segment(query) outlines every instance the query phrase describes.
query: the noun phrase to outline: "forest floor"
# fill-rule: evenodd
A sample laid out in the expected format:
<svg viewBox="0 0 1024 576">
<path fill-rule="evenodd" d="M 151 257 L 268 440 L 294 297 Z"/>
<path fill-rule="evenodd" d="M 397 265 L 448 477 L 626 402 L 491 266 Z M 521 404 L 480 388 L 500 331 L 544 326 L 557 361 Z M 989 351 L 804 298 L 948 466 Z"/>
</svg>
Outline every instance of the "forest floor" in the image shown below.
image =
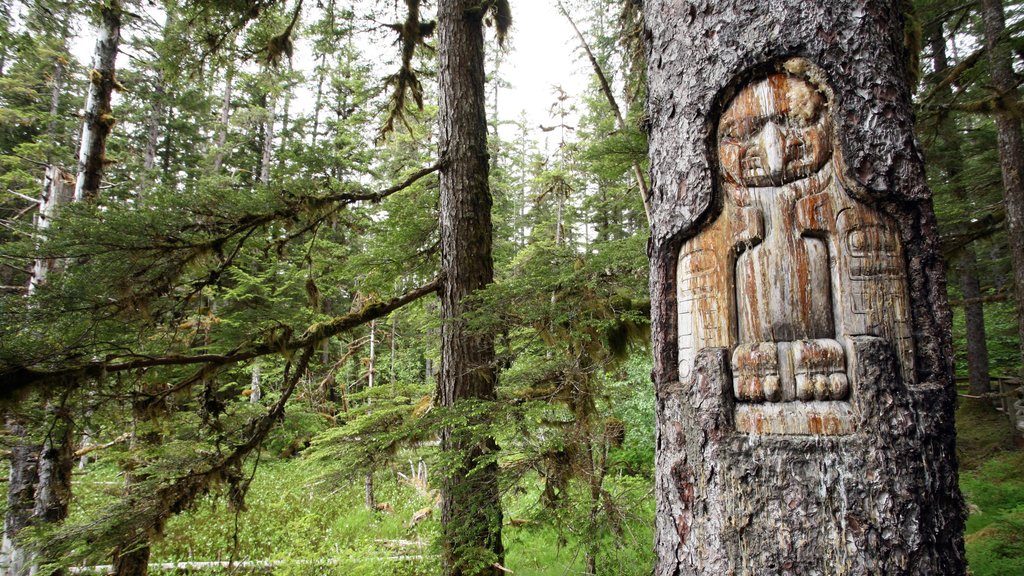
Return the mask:
<svg viewBox="0 0 1024 576">
<path fill-rule="evenodd" d="M 366 509 L 362 481 L 343 483 L 332 481 L 303 457 L 272 459 L 261 464 L 252 484 L 245 511 L 230 510 L 223 499 L 206 498 L 194 511 L 173 518 L 153 550 L 152 562 L 230 562 L 240 564 L 231 573 L 314 574 L 416 576 L 437 574 L 437 552 L 431 545 L 439 527 L 434 505 L 436 493 L 425 493 L 399 477 L 397 470 L 384 470 L 375 476 L 375 497 L 383 511 Z M 1001 414 L 970 400 L 962 401 L 958 414 L 958 449 L 961 465 L 961 483 L 970 511 L 965 539 L 973 576 L 1001 576 L 1024 573 L 1024 450 Z M 505 524 L 506 566 L 516 574 L 536 576 L 568 576 L 584 574 L 584 544 L 590 536 L 574 528 L 573 512 L 553 512 L 539 505 L 541 480 L 526 478 L 505 493 Z M 640 492 L 632 500 L 646 503 L 626 516 L 621 535 L 599 537 L 599 573 L 626 576 L 649 574 L 653 561 L 651 525 L 654 513 L 650 479 L 624 475 L 610 481 L 610 489 Z M 114 463 L 100 461 L 76 477 L 76 493 L 72 516 L 90 515 L 122 494 L 122 480 Z M 201 570 L 205 574 L 229 572 L 223 568 Z M 199 573 L 195 570 L 167 570 L 160 573 Z M 417 513 L 428 516 L 414 523 Z"/>
</svg>

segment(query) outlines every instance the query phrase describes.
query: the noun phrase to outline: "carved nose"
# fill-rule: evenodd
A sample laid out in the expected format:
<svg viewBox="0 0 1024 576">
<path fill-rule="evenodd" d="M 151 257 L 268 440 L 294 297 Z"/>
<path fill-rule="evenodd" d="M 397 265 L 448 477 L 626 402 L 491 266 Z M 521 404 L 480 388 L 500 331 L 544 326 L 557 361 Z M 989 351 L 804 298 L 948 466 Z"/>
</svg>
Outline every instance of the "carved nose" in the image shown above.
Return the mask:
<svg viewBox="0 0 1024 576">
<path fill-rule="evenodd" d="M 775 122 L 768 122 L 763 128 L 759 137 L 759 144 L 763 157 L 763 165 L 767 170 L 770 175 L 778 175 L 782 172 L 784 161 L 785 144 L 786 134 Z"/>
</svg>

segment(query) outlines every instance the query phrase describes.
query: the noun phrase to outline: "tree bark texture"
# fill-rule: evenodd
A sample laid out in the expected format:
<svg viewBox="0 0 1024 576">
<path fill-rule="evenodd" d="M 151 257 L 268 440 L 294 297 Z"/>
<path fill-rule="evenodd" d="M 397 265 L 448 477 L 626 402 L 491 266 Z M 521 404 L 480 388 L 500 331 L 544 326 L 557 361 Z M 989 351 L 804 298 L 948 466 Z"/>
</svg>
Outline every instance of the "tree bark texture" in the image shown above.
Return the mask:
<svg viewBox="0 0 1024 576">
<path fill-rule="evenodd" d="M 52 423 L 48 428 L 38 462 L 38 482 L 35 489 L 32 524 L 59 524 L 68 517 L 72 493 L 72 475 L 74 464 L 73 434 L 74 426 L 69 408 L 62 403 L 52 400 L 47 402 L 47 411 Z M 40 572 L 39 566 L 33 564 L 29 573 L 34 576 Z M 61 570 L 46 572 L 51 576 L 62 576 L 65 572 Z"/>
<path fill-rule="evenodd" d="M 440 205 L 443 282 L 441 298 L 442 331 L 441 335 L 442 355 L 438 397 L 445 408 L 464 406 L 468 400 L 495 400 L 494 344 L 492 335 L 468 331 L 464 316 L 472 308 L 465 298 L 493 281 L 491 199 L 488 181 L 487 133 L 484 82 L 483 22 L 480 3 L 470 0 L 444 0 L 438 3 L 436 28 L 439 65 L 439 150 L 443 165 L 440 174 Z M 447 428 L 442 433 L 442 450 L 452 458 L 452 465 L 442 483 L 442 572 L 449 576 L 501 573 L 494 564 L 503 562 L 502 522 L 496 462 L 484 463 L 498 448 L 492 437 L 481 438 L 462 428 Z"/>
<path fill-rule="evenodd" d="M 40 240 L 44 239 L 52 220 L 61 206 L 71 201 L 73 193 L 72 182 L 72 176 L 55 165 L 48 165 L 44 174 L 42 195 L 35 219 L 34 228 Z M 57 260 L 50 258 L 40 257 L 34 260 L 31 276 L 28 285 L 28 294 L 34 293 L 46 280 L 49 273 L 57 264 Z"/>
<path fill-rule="evenodd" d="M 657 397 L 656 526 L 656 575 L 821 574 L 964 574 L 964 503 L 957 484 L 950 314 L 936 222 L 913 129 L 900 4 L 876 0 L 803 2 L 650 0 L 644 4 L 648 63 L 652 207 L 651 266 L 653 377 Z M 727 173 L 735 158 L 720 156 L 729 102 L 741 100 L 746 89 L 801 75 L 792 85 L 812 89 L 786 105 L 791 117 L 806 109 L 811 121 L 827 126 L 834 149 L 817 174 L 801 174 L 808 186 L 841 187 L 843 210 L 873 215 L 889 256 L 885 272 L 900 281 L 894 293 L 907 307 L 890 330 L 841 332 L 842 310 L 809 319 L 840 332 L 842 342 L 817 349 L 832 371 L 802 398 L 780 397 L 778 390 L 735 388 L 746 375 L 736 371 L 737 358 L 728 346 L 701 347 L 689 363 L 681 362 L 685 311 L 680 305 L 681 250 L 726 217 L 744 217 L 745 211 L 729 205 Z M 759 238 L 738 238 L 739 253 L 709 255 L 714 262 L 732 261 L 721 273 L 740 275 L 739 259 L 757 247 L 768 251 L 768 239 L 781 221 L 818 218 L 818 212 L 793 213 L 783 209 L 760 222 Z M 743 339 L 743 325 L 762 318 L 732 307 L 702 319 L 734 326 L 722 336 L 731 343 Z M 742 432 L 739 415 L 800 407 L 801 422 L 748 419 Z M 737 130 L 761 131 L 760 147 L 792 127 L 778 128 L 767 114 L 755 124 L 738 123 Z M 757 300 L 750 286 L 722 286 L 711 298 Z M 788 281 L 780 270 L 755 287 L 769 298 Z M 820 228 L 806 232 L 794 245 L 815 243 L 827 232 L 827 217 Z M 776 195 L 802 185 L 773 182 L 756 185 Z M 799 332 L 780 341 L 821 338 L 785 323 L 778 330 Z M 785 147 L 763 158 L 793 162 L 793 149 Z M 822 421 L 816 409 L 842 405 L 842 410 Z M 819 270 L 827 289 L 850 289 L 829 283 L 830 267 Z M 795 156 L 822 152 L 804 141 Z M 832 242 L 828 249 L 854 250 L 853 232 L 848 245 Z M 757 349 L 749 348 L 744 362 L 756 361 Z M 752 107 L 770 108 L 766 101 L 748 100 Z M 885 317 L 886 311 L 867 310 L 869 317 Z M 823 101 L 825 118 L 813 119 Z M 843 219 L 837 210 L 830 225 Z"/>
<path fill-rule="evenodd" d="M 7 496 L 7 507 L 4 517 L 4 530 L 2 548 L 0 552 L 0 568 L 3 574 L 10 576 L 24 576 L 29 570 L 29 555 L 25 548 L 18 540 L 19 532 L 29 524 L 33 511 L 36 485 L 38 481 L 38 459 L 42 446 L 31 441 L 23 422 L 9 418 L 8 426 L 10 435 L 14 440 L 10 456 L 10 471 Z"/>
<path fill-rule="evenodd" d="M 1004 12 L 1001 0 L 982 0 L 980 4 L 985 30 L 985 42 L 988 54 L 992 88 L 997 92 L 999 103 L 996 110 L 996 121 L 1002 177 L 1008 243 L 1014 275 L 1016 297 L 1018 309 L 1018 333 L 1022 353 L 1024 357 L 1024 267 L 1024 172 L 1024 133 L 1021 126 L 1021 108 L 1017 102 L 1019 95 L 1017 87 L 1019 82 L 1013 70 L 1011 44 L 1006 36 Z"/>
<path fill-rule="evenodd" d="M 98 195 L 104 170 L 106 142 L 115 122 L 111 102 L 113 89 L 118 85 L 115 76 L 115 62 L 120 39 L 121 9 L 118 0 L 111 0 L 100 7 L 100 22 L 92 68 L 89 73 L 90 83 L 85 106 L 78 165 L 78 177 L 74 197 L 76 201 L 91 200 Z"/>
</svg>

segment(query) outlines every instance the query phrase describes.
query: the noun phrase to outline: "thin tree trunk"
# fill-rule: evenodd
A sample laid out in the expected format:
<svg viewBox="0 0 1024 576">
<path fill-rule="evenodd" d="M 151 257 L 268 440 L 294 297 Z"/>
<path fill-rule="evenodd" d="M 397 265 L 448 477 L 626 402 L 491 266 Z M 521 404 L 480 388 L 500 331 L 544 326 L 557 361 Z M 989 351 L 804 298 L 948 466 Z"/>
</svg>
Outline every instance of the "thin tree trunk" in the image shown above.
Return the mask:
<svg viewBox="0 0 1024 576">
<path fill-rule="evenodd" d="M 1024 133 L 1021 126 L 1021 108 L 1018 103 L 1017 77 L 1013 70 L 1010 40 L 1006 35 L 1004 11 L 1001 0 L 981 0 L 980 4 L 984 23 L 985 39 L 989 62 L 991 84 L 998 96 L 1001 105 L 997 107 L 996 119 L 1009 250 L 1014 274 L 1015 289 L 1018 311 L 1018 334 L 1022 356 L 1024 356 L 1024 172 Z"/>
<path fill-rule="evenodd" d="M 396 345 L 397 327 L 398 319 L 397 315 L 393 315 L 391 320 L 391 338 L 390 345 L 389 368 L 389 382 L 394 383 L 395 381 L 395 365 Z"/>
<path fill-rule="evenodd" d="M 65 73 L 65 61 L 63 56 L 58 56 L 54 62 L 53 77 L 51 89 L 50 114 L 50 118 L 47 125 L 47 134 L 52 139 L 56 137 L 60 103 L 60 98 L 63 88 Z"/>
<path fill-rule="evenodd" d="M 957 483 L 951 321 L 937 225 L 915 136 L 903 45 L 904 21 L 900 3 L 878 0 L 723 0 L 698 6 L 673 0 L 643 2 L 649 93 L 652 229 L 649 243 L 653 370 L 656 397 L 655 518 L 656 576 L 720 576 L 726 574 L 965 575 L 964 539 L 964 502 Z M 831 369 L 805 356 L 827 349 Z M 804 290 L 805 303 L 787 297 Z"/>
<path fill-rule="evenodd" d="M 111 100 L 113 90 L 117 84 L 115 77 L 115 64 L 120 38 L 121 7 L 117 0 L 110 0 L 109 3 L 102 4 L 99 11 L 101 20 L 95 50 L 93 67 L 89 74 L 90 79 L 89 90 L 85 105 L 78 166 L 78 176 L 74 197 L 76 201 L 89 200 L 98 196 L 104 169 L 106 142 L 115 122 L 112 112 Z"/>
<path fill-rule="evenodd" d="M 376 341 L 375 334 L 376 320 L 370 322 L 369 328 L 370 332 L 369 343 L 369 360 L 367 380 L 367 389 L 372 390 L 375 383 L 376 361 Z M 373 471 L 371 470 L 364 475 L 364 486 L 365 506 L 370 510 L 375 510 L 375 503 L 373 479 Z M 372 404 L 372 395 L 367 401 L 368 404 Z"/>
<path fill-rule="evenodd" d="M 155 430 L 144 430 L 140 432 L 139 428 L 150 425 L 154 419 L 165 413 L 167 408 L 167 404 L 154 404 L 151 399 L 155 394 L 143 393 L 132 404 L 133 420 L 130 443 L 131 458 L 124 469 L 125 482 L 124 497 L 128 502 L 134 502 L 147 496 L 138 492 L 138 486 L 146 477 L 140 470 L 145 464 L 145 452 L 161 443 L 161 434 Z M 126 537 L 119 547 L 113 551 L 113 564 L 115 576 L 147 576 L 151 547 L 149 534 L 144 530 L 138 530 Z M 145 392 L 161 392 L 156 388 Z"/>
<path fill-rule="evenodd" d="M 258 404 L 262 398 L 261 379 L 260 367 L 258 363 L 254 363 L 251 370 L 251 375 L 250 394 L 249 399 L 250 403 Z"/>
<path fill-rule="evenodd" d="M 445 275 L 441 297 L 442 353 L 438 395 L 441 406 L 452 411 L 472 400 L 495 401 L 494 336 L 468 331 L 463 315 L 471 309 L 465 297 L 493 282 L 491 196 L 489 187 L 484 72 L 483 15 L 476 0 L 441 0 L 437 6 L 437 47 L 439 67 L 439 153 L 444 164 L 440 174 L 440 202 L 442 269 Z M 501 537 L 502 516 L 496 464 L 492 459 L 498 448 L 492 437 L 480 437 L 465 429 L 447 428 L 442 431 L 441 449 L 452 458 L 453 465 L 442 483 L 442 573 L 451 576 L 499 574 L 504 555 Z M 470 566 L 469 558 L 479 559 L 481 554 L 492 554 L 495 566 Z"/>
<path fill-rule="evenodd" d="M 973 245 L 969 244 L 961 252 L 958 269 L 960 284 L 964 299 L 968 373 L 971 394 L 980 395 L 990 392 L 989 359 L 980 284 L 977 268 L 977 258 Z M 953 193 L 959 201 L 965 203 L 969 201 L 969 193 L 958 180 L 962 172 L 960 133 L 948 114 L 942 114 L 939 119 L 940 133 L 948 144 L 950 152 L 943 162 L 950 180 L 955 183 Z M 949 69 L 945 39 L 941 23 L 932 34 L 931 43 L 934 70 L 939 74 Z M 938 90 L 943 102 L 949 102 L 953 95 L 949 84 Z"/>
<path fill-rule="evenodd" d="M 275 132 L 275 120 L 276 96 L 272 94 L 267 94 L 267 101 L 266 118 L 264 122 L 264 137 L 260 168 L 260 183 L 264 185 L 268 185 L 270 181 L 270 171 L 273 155 Z"/>
<path fill-rule="evenodd" d="M 164 84 L 162 77 L 157 79 L 154 95 L 147 121 L 147 140 L 144 152 L 143 168 L 147 173 L 151 171 L 155 168 L 160 132 L 160 122 L 164 115 L 164 109 L 163 100 L 165 95 Z"/>
<path fill-rule="evenodd" d="M 218 129 L 213 166 L 213 172 L 218 175 L 221 170 L 226 152 L 227 139 L 230 117 L 234 68 L 230 63 L 225 72 L 225 86 L 220 115 L 220 124 Z"/>
</svg>

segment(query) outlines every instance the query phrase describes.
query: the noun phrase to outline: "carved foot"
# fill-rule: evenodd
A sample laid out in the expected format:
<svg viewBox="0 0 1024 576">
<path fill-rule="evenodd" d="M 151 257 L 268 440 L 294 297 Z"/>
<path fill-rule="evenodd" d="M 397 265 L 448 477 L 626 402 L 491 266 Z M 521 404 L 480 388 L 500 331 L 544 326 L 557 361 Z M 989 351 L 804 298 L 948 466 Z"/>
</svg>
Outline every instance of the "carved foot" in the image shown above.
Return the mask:
<svg viewBox="0 0 1024 576">
<path fill-rule="evenodd" d="M 814 400 L 845 400 L 849 393 L 849 382 L 845 370 L 845 351 L 838 341 L 827 339 L 817 339 L 792 342 L 792 355 L 797 399 L 805 401 Z"/>
<path fill-rule="evenodd" d="M 734 394 L 738 402 L 759 402 L 763 401 L 776 402 L 782 400 L 782 392 L 779 371 L 778 355 L 775 343 L 769 342 L 741 344 L 734 351 L 732 361 Z"/>
</svg>

